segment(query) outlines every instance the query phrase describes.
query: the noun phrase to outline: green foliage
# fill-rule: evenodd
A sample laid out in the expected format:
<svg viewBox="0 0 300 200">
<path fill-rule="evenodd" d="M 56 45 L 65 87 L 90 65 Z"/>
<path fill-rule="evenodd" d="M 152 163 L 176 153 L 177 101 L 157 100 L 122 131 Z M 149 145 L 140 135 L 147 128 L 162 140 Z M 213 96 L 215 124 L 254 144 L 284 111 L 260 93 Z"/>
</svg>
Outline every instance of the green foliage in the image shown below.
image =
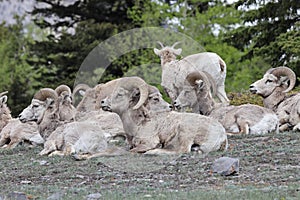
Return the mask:
<svg viewBox="0 0 300 200">
<path fill-rule="evenodd" d="M 12 111 L 12 114 L 15 116 L 20 113 L 21 110 L 29 104 L 31 96 L 33 95 L 33 87 L 34 85 L 38 86 L 39 84 L 35 82 L 36 75 L 33 69 L 26 61 L 29 55 L 29 48 L 28 50 L 29 43 L 23 31 L 22 18 L 17 18 L 17 24 L 8 26 L 4 24 L 0 24 L 0 74 L 1 78 L 0 87 L 0 91 L 9 91 L 8 96 L 8 104 Z"/>
<path fill-rule="evenodd" d="M 261 97 L 257 95 L 252 94 L 248 91 L 243 90 L 240 92 L 232 92 L 228 93 L 228 97 L 230 100 L 230 104 L 232 105 L 236 105 L 249 104 L 254 104 L 258 105 L 263 106 L 263 101 L 262 97 Z"/>
<path fill-rule="evenodd" d="M 258 56 L 262 58 L 273 67 L 284 65 L 288 66 L 295 70 L 299 77 L 299 47 L 300 43 L 299 28 L 299 11 L 300 5 L 298 0 L 272 1 L 263 1 L 241 0 L 236 3 L 236 8 L 244 11 L 241 17 L 240 27 L 227 33 L 225 40 L 240 50 L 248 49 L 243 59 L 254 58 Z"/>
</svg>

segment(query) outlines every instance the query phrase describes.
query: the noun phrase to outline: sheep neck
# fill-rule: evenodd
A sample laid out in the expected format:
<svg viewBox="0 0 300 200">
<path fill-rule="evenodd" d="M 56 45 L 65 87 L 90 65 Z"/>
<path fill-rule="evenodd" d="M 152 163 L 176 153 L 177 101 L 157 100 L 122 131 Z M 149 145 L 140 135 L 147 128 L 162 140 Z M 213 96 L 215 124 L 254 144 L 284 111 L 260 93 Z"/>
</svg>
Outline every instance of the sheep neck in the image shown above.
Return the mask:
<svg viewBox="0 0 300 200">
<path fill-rule="evenodd" d="M 276 112 L 278 105 L 285 100 L 286 96 L 286 94 L 282 92 L 282 88 L 276 88 L 271 94 L 263 99 L 263 101 L 264 107 L 268 108 Z"/>
</svg>

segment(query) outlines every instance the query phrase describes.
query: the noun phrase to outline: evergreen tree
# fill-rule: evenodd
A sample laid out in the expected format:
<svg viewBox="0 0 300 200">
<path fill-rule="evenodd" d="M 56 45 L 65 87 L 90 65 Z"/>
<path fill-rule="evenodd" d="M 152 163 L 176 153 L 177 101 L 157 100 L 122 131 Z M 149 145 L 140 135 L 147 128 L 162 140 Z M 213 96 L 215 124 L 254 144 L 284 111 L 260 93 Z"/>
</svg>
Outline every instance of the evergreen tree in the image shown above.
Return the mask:
<svg viewBox="0 0 300 200">
<path fill-rule="evenodd" d="M 36 16 L 35 22 L 40 27 L 50 29 L 51 34 L 49 34 L 46 41 L 36 42 L 33 47 L 33 58 L 30 62 L 34 65 L 37 70 L 42 68 L 42 72 L 43 76 L 39 79 L 45 86 L 53 88 L 62 83 L 73 86 L 74 80 L 81 64 L 89 53 L 94 48 L 102 41 L 115 34 L 124 30 L 132 28 L 132 20 L 127 17 L 127 9 L 133 5 L 133 1 L 127 0 L 89 0 L 85 1 L 77 0 L 70 4 L 63 3 L 62 1 L 50 0 L 38 0 L 37 3 L 45 3 L 48 5 L 41 7 L 37 5 L 31 13 Z M 116 76 L 122 74 L 122 70 L 120 66 L 114 66 L 109 68 Z"/>
<path fill-rule="evenodd" d="M 27 62 L 29 54 L 29 45 L 30 39 L 27 38 L 24 32 L 24 28 L 22 24 L 22 18 L 16 18 L 18 24 L 12 25 L 7 25 L 4 23 L 0 25 L 0 80 L 1 78 L 0 87 L 0 92 L 8 91 L 8 104 L 12 112 L 13 116 L 17 116 L 30 102 L 31 99 L 34 92 L 33 87 L 36 86 L 41 86 L 35 82 L 35 78 L 39 75 L 33 69 Z"/>
<path fill-rule="evenodd" d="M 298 0 L 258 1 L 260 0 L 239 0 L 235 5 L 236 9 L 243 10 L 243 14 L 241 17 L 243 25 L 227 34 L 226 41 L 241 50 L 248 50 L 244 58 L 252 58 L 256 56 L 262 57 L 266 62 L 271 64 L 274 67 L 285 65 L 293 69 L 300 76 L 300 60 L 299 56 L 300 42 L 300 36 L 299 31 L 300 27 L 299 18 L 300 20 L 299 13 L 300 5 Z"/>
</svg>

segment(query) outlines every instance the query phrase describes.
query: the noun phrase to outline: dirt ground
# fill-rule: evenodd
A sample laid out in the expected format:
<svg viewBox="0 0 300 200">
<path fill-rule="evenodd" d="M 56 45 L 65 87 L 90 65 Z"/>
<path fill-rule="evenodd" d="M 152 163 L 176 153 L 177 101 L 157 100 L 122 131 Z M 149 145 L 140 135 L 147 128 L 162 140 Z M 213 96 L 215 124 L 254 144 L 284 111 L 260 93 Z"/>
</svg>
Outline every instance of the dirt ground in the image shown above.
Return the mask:
<svg viewBox="0 0 300 200">
<path fill-rule="evenodd" d="M 229 149 L 225 152 L 214 152 L 207 155 L 200 155 L 195 153 L 173 156 L 149 156 L 136 154 L 114 157 L 95 158 L 83 161 L 76 161 L 72 156 L 62 157 L 44 157 L 37 155 L 42 147 L 30 148 L 24 144 L 12 150 L 0 150 L 0 200 L 5 199 L 257 199 L 300 199 L 300 132 L 287 132 L 278 134 L 271 134 L 260 136 L 229 136 Z M 226 156 L 239 159 L 239 173 L 231 176 L 222 176 L 211 172 L 212 163 L 221 156 Z"/>
</svg>

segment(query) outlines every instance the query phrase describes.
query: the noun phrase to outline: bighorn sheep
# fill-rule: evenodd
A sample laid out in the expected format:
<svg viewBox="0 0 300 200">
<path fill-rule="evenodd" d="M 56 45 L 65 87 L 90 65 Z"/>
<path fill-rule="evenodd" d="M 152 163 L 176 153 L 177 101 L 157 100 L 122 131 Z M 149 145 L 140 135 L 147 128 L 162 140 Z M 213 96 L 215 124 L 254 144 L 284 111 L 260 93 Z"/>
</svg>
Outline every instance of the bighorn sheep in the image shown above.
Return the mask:
<svg viewBox="0 0 300 200">
<path fill-rule="evenodd" d="M 50 88 L 42 88 L 35 94 L 30 105 L 23 110 L 19 116 L 20 121 L 23 122 L 32 121 L 36 121 L 38 125 L 41 136 L 46 140 L 51 133 L 60 125 L 63 123 L 59 120 L 58 111 L 58 96 L 56 92 L 52 89 Z"/>
<path fill-rule="evenodd" d="M 145 152 L 149 154 L 169 154 L 186 153 L 191 151 L 192 146 L 198 145 L 203 153 L 207 153 L 211 151 L 220 149 L 220 148 L 223 143 L 227 143 L 227 137 L 225 133 L 225 130 L 221 124 L 212 118 L 191 113 L 180 113 L 172 111 L 163 111 L 166 106 L 166 102 L 161 102 L 154 107 L 160 112 L 154 110 L 150 111 L 146 108 L 149 100 L 149 87 L 141 78 L 135 77 L 128 77 L 121 80 L 111 95 L 111 96 L 102 101 L 102 108 L 115 112 L 121 117 L 124 127 L 126 133 L 132 137 L 133 152 Z M 137 97 L 137 91 L 139 95 Z"/>
<path fill-rule="evenodd" d="M 1 93 L 0 94 L 0 133 L 1 131 L 7 124 L 12 118 L 10 109 L 8 108 L 6 103 L 7 101 L 7 96 L 5 94 L 9 93 L 6 91 Z"/>
<path fill-rule="evenodd" d="M 9 149 L 15 148 L 18 144 L 24 141 L 34 145 L 42 145 L 44 142 L 44 140 L 39 133 L 37 124 L 34 122 L 29 122 L 23 123 L 18 119 L 11 119 L 7 125 L 3 128 L 0 134 L 0 147 L 3 147 Z"/>
<path fill-rule="evenodd" d="M 57 107 L 58 112 L 58 114 L 57 112 L 60 121 L 67 121 L 67 122 L 71 121 L 75 119 L 76 109 L 73 105 L 72 98 L 72 93 L 70 88 L 66 85 L 59 85 L 55 90 L 55 91 L 57 94 L 58 98 L 57 103 L 58 109 Z"/>
<path fill-rule="evenodd" d="M 11 116 L 10 111 L 6 104 L 7 98 L 7 96 L 2 96 L 8 92 L 4 92 L 0 94 L 0 147 L 6 145 L 5 148 L 13 148 L 23 141 L 28 141 L 31 143 L 35 144 L 39 144 L 43 143 L 43 141 L 37 130 L 37 127 L 35 123 L 27 123 L 23 124 L 17 119 L 13 119 Z"/>
<path fill-rule="evenodd" d="M 76 108 L 78 112 L 85 112 L 94 111 L 100 109 L 100 104 L 101 100 L 107 97 L 113 90 L 119 79 L 115 79 L 105 83 L 97 84 L 96 86 L 92 88 L 85 84 L 79 84 L 74 88 L 73 93 L 73 98 L 74 100 L 74 95 L 78 92 L 83 96 L 82 100 L 79 103 Z"/>
<path fill-rule="evenodd" d="M 279 122 L 277 117 L 275 113 L 271 110 L 263 107 L 251 104 L 247 104 L 238 106 L 224 106 L 220 104 L 216 104 L 210 93 L 211 79 L 207 78 L 207 73 L 199 71 L 195 71 L 190 73 L 186 78 L 186 84 L 184 89 L 183 89 L 174 103 L 178 109 L 182 109 L 186 107 L 191 107 L 193 112 L 202 114 L 207 115 L 218 120 L 224 127 L 228 135 L 237 134 L 263 134 L 271 132 L 278 132 L 278 126 Z"/>
<path fill-rule="evenodd" d="M 296 130 L 300 130 L 300 93 L 295 94 L 291 95 L 286 94 L 294 88 L 296 81 L 296 76 L 294 72 L 290 68 L 286 67 L 278 67 L 269 69 L 264 75 L 262 79 L 258 80 L 250 85 L 250 90 L 253 94 L 257 94 L 263 97 L 263 102 L 265 107 L 271 109 L 276 112 L 280 122 L 280 131 L 283 131 L 291 129 Z"/>
<path fill-rule="evenodd" d="M 177 42 L 170 47 L 168 46 L 164 47 L 162 43 L 158 42 L 162 48 L 161 50 L 154 48 L 154 51 L 156 55 L 160 56 L 162 69 L 162 80 L 161 84 L 164 88 L 167 93 L 174 103 L 174 101 L 178 96 L 184 84 L 184 80 L 188 73 L 197 70 L 204 71 L 210 74 L 214 80 L 216 84 L 216 95 L 222 103 L 228 104 L 229 100 L 227 97 L 225 90 L 226 65 L 220 56 L 215 53 L 207 52 L 190 55 L 180 60 L 176 60 L 176 56 L 180 55 L 182 50 L 181 48 L 177 49 L 173 48 L 180 42 Z"/>
</svg>

